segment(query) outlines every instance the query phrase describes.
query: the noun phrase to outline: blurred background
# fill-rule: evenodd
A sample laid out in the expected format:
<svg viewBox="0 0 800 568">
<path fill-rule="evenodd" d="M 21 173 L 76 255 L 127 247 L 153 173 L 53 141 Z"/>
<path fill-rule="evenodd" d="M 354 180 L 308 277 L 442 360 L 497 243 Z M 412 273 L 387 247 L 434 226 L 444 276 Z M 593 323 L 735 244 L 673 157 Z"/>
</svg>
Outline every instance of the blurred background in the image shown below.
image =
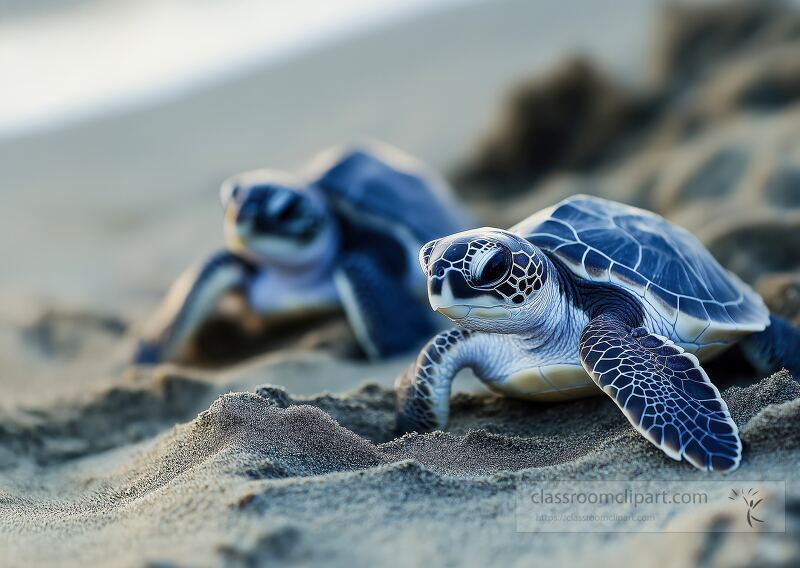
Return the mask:
<svg viewBox="0 0 800 568">
<path fill-rule="evenodd" d="M 32 385 L 30 369 L 47 369 L 45 381 L 73 373 L 88 377 L 121 335 L 141 324 L 183 268 L 222 246 L 221 212 L 217 196 L 219 182 L 234 172 L 258 167 L 299 168 L 318 151 L 342 142 L 374 137 L 400 147 L 448 175 L 459 193 L 487 222 L 506 226 L 573 192 L 596 193 L 653 209 L 695 231 L 723 263 L 760 288 L 774 308 L 796 317 L 800 247 L 800 23 L 797 2 L 757 1 L 658 2 L 645 0 L 343 0 L 339 1 L 159 0 L 0 0 L 0 263 L 0 374 Z"/>
<path fill-rule="evenodd" d="M 221 220 L 216 191 L 220 181 L 235 171 L 256 167 L 296 167 L 330 144 L 371 136 L 398 146 L 437 167 L 447 167 L 465 154 L 494 115 L 505 88 L 556 60 L 563 51 L 584 50 L 614 64 L 621 73 L 633 76 L 651 25 L 653 2 L 607 0 L 564 3 L 556 0 L 480 2 L 465 0 L 222 1 L 204 0 L 87 0 L 18 2 L 3 0 L 0 24 L 0 93 L 0 180 L 7 200 L 1 216 L 0 254 L 15 266 L 3 276 L 2 294 L 134 313 L 152 303 L 185 264 L 221 244 Z"/>
</svg>

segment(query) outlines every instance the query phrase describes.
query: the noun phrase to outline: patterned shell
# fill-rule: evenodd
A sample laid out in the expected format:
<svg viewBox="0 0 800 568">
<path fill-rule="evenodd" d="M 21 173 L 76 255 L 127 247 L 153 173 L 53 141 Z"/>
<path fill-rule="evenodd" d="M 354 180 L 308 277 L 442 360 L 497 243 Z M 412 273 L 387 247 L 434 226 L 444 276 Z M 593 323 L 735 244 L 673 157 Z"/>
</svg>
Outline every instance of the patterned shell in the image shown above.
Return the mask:
<svg viewBox="0 0 800 568">
<path fill-rule="evenodd" d="M 364 148 L 337 150 L 323 158 L 324 164 L 317 166 L 318 180 L 315 184 L 337 205 L 341 214 L 361 217 L 367 215 L 378 221 L 379 227 L 388 228 L 402 227 L 422 243 L 469 228 L 472 222 L 470 215 L 455 202 L 446 185 L 410 158 L 391 148 L 372 144 L 368 149 Z"/>
<path fill-rule="evenodd" d="M 680 313 L 710 324 L 717 331 L 746 332 L 763 330 L 769 324 L 769 313 L 761 298 L 735 275 L 723 268 L 692 234 L 651 212 L 595 197 L 578 195 L 569 198 L 528 218 L 510 230 L 527 238 L 535 245 L 553 254 L 578 276 L 591 280 L 616 283 L 634 292 L 659 313 L 674 321 Z"/>
</svg>

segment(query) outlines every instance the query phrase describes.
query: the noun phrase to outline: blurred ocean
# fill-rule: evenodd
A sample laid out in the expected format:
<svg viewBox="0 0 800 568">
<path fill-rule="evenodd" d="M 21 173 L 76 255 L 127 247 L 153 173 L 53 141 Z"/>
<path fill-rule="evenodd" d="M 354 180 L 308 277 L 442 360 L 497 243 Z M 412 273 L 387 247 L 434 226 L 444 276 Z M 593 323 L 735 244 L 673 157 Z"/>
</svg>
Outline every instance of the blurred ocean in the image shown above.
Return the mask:
<svg viewBox="0 0 800 568">
<path fill-rule="evenodd" d="M 281 59 L 363 30 L 468 0 L 209 0 L 0 0 L 0 138 L 55 126 L 175 95 L 203 84 L 212 83 L 267 61 Z"/>
</svg>

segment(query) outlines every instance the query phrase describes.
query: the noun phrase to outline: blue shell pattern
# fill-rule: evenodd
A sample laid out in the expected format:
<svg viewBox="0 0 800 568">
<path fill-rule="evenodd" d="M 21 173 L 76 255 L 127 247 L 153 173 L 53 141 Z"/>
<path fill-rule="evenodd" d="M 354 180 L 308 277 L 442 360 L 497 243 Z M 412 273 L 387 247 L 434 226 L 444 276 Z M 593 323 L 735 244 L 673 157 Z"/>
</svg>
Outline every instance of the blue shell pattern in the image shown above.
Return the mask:
<svg viewBox="0 0 800 568">
<path fill-rule="evenodd" d="M 396 225 L 404 226 L 422 243 L 468 228 L 471 219 L 465 210 L 461 209 L 443 186 L 438 186 L 434 179 L 424 173 L 396 163 L 389 154 L 373 152 L 363 149 L 352 149 L 342 153 L 314 184 L 336 202 L 343 205 L 343 214 L 368 214 Z"/>
<path fill-rule="evenodd" d="M 651 212 L 595 197 L 577 194 L 509 229 L 527 238 L 535 245 L 556 255 L 573 272 L 592 281 L 607 281 L 617 283 L 637 293 L 661 313 L 672 314 L 680 311 L 703 321 L 713 322 L 727 328 L 760 330 L 769 324 L 769 313 L 760 297 L 737 277 L 722 267 L 692 234 Z"/>
</svg>

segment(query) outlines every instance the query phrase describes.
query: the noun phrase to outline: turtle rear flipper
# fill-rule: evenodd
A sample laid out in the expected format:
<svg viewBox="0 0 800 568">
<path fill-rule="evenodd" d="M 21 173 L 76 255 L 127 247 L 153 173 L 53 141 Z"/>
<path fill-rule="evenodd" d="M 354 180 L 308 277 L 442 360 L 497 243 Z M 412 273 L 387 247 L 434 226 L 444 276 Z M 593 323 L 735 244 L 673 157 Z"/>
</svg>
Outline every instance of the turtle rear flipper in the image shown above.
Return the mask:
<svg viewBox="0 0 800 568">
<path fill-rule="evenodd" d="M 773 314 L 770 317 L 770 325 L 762 332 L 753 334 L 745 338 L 742 343 L 742 348 L 749 361 L 760 372 L 764 374 L 776 372 L 783 368 L 788 369 L 796 379 L 800 381 L 800 331 L 783 319 Z"/>
<path fill-rule="evenodd" d="M 417 348 L 435 332 L 435 325 L 429 311 L 397 276 L 386 272 L 379 262 L 370 255 L 361 252 L 347 254 L 342 260 L 335 276 L 336 285 L 348 319 L 357 338 L 368 356 L 375 359 L 399 354 Z"/>
<path fill-rule="evenodd" d="M 580 355 L 584 367 L 601 389 L 612 398 L 635 428 L 651 442 L 675 460 L 685 459 L 697 468 L 709 471 L 729 471 L 737 468 L 741 458 L 741 445 L 737 427 L 731 418 L 727 406 L 695 357 L 665 338 L 656 335 L 643 328 L 633 328 L 615 314 L 605 313 L 594 318 L 583 331 L 580 343 Z"/>
</svg>

